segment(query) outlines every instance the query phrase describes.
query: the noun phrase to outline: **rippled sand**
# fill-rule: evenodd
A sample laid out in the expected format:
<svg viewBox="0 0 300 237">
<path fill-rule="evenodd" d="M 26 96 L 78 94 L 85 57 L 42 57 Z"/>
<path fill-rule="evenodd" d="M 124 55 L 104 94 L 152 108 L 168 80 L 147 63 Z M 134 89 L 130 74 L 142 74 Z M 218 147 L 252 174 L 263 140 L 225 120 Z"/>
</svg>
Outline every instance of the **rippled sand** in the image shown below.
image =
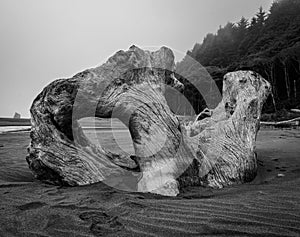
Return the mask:
<svg viewBox="0 0 300 237">
<path fill-rule="evenodd" d="M 224 235 L 231 236 L 300 236 L 300 130 L 280 130 L 262 129 L 258 135 L 257 149 L 259 164 L 259 171 L 257 177 L 252 183 L 240 185 L 219 190 L 196 187 L 188 188 L 179 197 L 171 198 L 152 194 L 128 193 L 116 190 L 100 183 L 82 187 L 58 187 L 41 183 L 34 180 L 25 160 L 27 146 L 29 142 L 29 133 L 14 133 L 0 134 L 0 236 L 170 236 L 201 236 L 205 235 L 214 236 Z M 97 139 L 89 129 L 86 133 L 94 142 L 99 142 L 110 149 L 114 149 L 114 141 L 109 131 L 104 134 L 102 130 L 96 131 Z M 126 131 L 120 129 L 114 132 L 116 138 L 126 152 L 131 153 L 130 139 L 126 138 Z"/>
</svg>

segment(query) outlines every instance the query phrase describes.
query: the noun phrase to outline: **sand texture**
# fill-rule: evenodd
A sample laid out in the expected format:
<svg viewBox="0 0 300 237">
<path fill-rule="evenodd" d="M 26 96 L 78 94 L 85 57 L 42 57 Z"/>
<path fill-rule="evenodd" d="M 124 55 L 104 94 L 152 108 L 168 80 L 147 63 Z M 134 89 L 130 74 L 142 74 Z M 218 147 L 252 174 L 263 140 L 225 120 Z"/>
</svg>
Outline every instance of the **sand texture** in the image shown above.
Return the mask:
<svg viewBox="0 0 300 237">
<path fill-rule="evenodd" d="M 30 140 L 28 132 L 23 132 L 0 134 L 0 236 L 170 236 L 287 236 L 300 236 L 300 148 L 299 144 L 300 130 L 293 129 L 275 130 L 263 128 L 259 133 L 257 145 L 257 151 L 259 162 L 259 171 L 255 180 L 250 183 L 217 190 L 206 188 L 194 187 L 186 189 L 184 193 L 177 197 L 171 198 L 152 194 L 132 193 L 116 190 L 101 183 L 80 187 L 59 187 L 42 183 L 34 180 L 25 160 L 27 146 Z M 114 139 L 110 130 L 104 132 L 100 129 L 95 136 L 94 130 L 85 130 L 91 140 L 98 138 L 107 148 L 114 149 Z M 121 129 L 114 133 L 122 147 L 128 148 L 125 152 L 131 153 L 130 139 L 125 131 Z"/>
</svg>

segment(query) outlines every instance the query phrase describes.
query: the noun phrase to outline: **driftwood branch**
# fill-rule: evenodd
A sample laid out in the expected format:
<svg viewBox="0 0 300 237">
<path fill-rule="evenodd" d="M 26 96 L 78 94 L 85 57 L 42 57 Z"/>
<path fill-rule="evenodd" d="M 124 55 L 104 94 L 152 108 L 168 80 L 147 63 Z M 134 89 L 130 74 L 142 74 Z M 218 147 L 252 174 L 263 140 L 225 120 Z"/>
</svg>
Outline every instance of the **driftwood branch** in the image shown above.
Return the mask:
<svg viewBox="0 0 300 237">
<path fill-rule="evenodd" d="M 171 111 L 164 96 L 165 84 L 179 89 L 183 86 L 174 76 L 174 56 L 171 50 L 165 47 L 155 52 L 148 52 L 133 46 L 127 51 L 119 51 L 102 66 L 84 71 L 69 79 L 56 80 L 47 86 L 35 99 L 30 110 L 32 119 L 31 142 L 28 151 L 27 162 L 37 178 L 49 183 L 68 185 L 83 185 L 101 181 L 120 189 L 143 192 L 150 192 L 173 196 L 177 195 L 182 187 L 192 185 L 220 187 L 249 181 L 255 177 L 257 165 L 254 148 L 262 106 L 270 90 L 270 84 L 257 74 L 249 71 L 240 71 L 227 74 L 224 78 L 223 99 L 215 110 L 206 110 L 187 125 L 181 123 Z M 129 128 L 135 152 L 134 156 L 127 156 L 108 152 L 100 145 L 93 145 L 85 136 L 77 120 L 85 117 L 118 118 Z"/>
<path fill-rule="evenodd" d="M 300 113 L 300 109 L 291 109 L 291 112 L 296 113 Z"/>
<path fill-rule="evenodd" d="M 259 122 L 263 125 L 270 126 L 287 125 L 299 125 L 300 117 L 292 119 L 288 120 L 275 122 L 265 122 L 263 121 Z"/>
</svg>

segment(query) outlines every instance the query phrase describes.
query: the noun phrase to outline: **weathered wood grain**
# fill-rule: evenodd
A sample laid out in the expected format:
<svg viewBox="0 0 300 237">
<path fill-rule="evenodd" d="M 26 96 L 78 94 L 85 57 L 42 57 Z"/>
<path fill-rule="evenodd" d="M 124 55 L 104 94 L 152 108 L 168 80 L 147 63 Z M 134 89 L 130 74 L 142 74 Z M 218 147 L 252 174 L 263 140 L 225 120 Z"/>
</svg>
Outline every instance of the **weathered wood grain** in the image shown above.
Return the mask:
<svg viewBox="0 0 300 237">
<path fill-rule="evenodd" d="M 177 195 L 181 187 L 192 185 L 219 187 L 251 180 L 256 173 L 255 140 L 258 129 L 261 109 L 270 88 L 269 83 L 255 73 L 244 71 L 234 72 L 226 75 L 224 79 L 223 99 L 215 110 L 204 112 L 188 125 L 181 124 L 177 118 L 171 111 L 164 96 L 166 84 L 182 90 L 182 85 L 174 76 L 174 56 L 171 50 L 165 47 L 155 52 L 144 51 L 132 45 L 128 51 L 119 51 L 101 66 L 78 73 L 73 78 L 56 80 L 48 85 L 35 99 L 30 110 L 32 126 L 31 133 L 31 141 L 28 151 L 27 162 L 37 178 L 46 182 L 63 185 L 83 185 L 101 181 L 117 188 L 131 191 L 150 192 L 173 196 Z M 77 120 L 85 117 L 118 118 L 128 127 L 132 138 L 135 155 L 129 156 L 111 153 L 99 145 L 92 144 L 84 134 Z"/>
<path fill-rule="evenodd" d="M 223 91 L 223 98 L 219 105 L 213 110 L 209 111 L 206 108 L 205 115 L 212 115 L 203 119 L 191 122 L 185 126 L 187 137 L 195 143 L 194 150 L 197 158 L 191 166 L 180 179 L 181 185 L 191 185 L 191 184 L 214 187 L 218 188 L 233 184 L 242 183 L 250 181 L 255 177 L 257 168 L 257 163 L 255 151 L 255 144 L 257 133 L 259 128 L 262 106 L 270 92 L 270 84 L 257 73 L 249 71 L 238 71 L 229 73 L 224 76 Z"/>
</svg>

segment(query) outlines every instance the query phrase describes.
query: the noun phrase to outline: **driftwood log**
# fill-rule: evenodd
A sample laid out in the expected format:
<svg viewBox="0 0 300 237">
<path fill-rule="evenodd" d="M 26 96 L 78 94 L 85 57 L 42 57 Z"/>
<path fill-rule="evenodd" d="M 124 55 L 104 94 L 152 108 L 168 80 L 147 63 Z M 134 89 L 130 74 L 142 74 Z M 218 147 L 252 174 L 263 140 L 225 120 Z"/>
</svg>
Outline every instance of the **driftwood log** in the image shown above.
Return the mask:
<svg viewBox="0 0 300 237">
<path fill-rule="evenodd" d="M 28 148 L 29 153 L 26 158 L 30 168 L 38 179 L 54 184 L 65 185 L 84 185 L 102 181 L 107 184 L 123 190 L 158 193 L 163 195 L 176 196 L 182 187 L 193 185 L 220 187 L 250 181 L 255 177 L 257 166 L 255 154 L 255 141 L 258 130 L 262 106 L 270 90 L 270 84 L 256 73 L 248 71 L 240 71 L 227 74 L 224 78 L 223 99 L 215 110 L 205 110 L 196 120 L 186 124 L 181 124 L 176 116 L 171 111 L 164 96 L 166 85 L 180 89 L 184 86 L 174 77 L 174 56 L 171 50 L 165 47 L 155 52 L 144 51 L 132 45 L 127 52 L 119 51 L 101 66 L 81 72 L 69 79 L 62 79 L 51 82 L 37 97 L 30 108 L 32 125 L 31 134 L 31 142 Z M 134 156 L 114 154 L 99 146 L 93 145 L 85 136 L 77 120 L 85 117 L 118 118 L 129 128 L 135 152 Z"/>
<path fill-rule="evenodd" d="M 300 117 L 292 119 L 288 120 L 275 122 L 266 122 L 260 121 L 261 125 L 268 126 L 275 126 L 273 127 L 280 126 L 278 127 L 283 126 L 299 126 L 300 122 Z"/>
</svg>

